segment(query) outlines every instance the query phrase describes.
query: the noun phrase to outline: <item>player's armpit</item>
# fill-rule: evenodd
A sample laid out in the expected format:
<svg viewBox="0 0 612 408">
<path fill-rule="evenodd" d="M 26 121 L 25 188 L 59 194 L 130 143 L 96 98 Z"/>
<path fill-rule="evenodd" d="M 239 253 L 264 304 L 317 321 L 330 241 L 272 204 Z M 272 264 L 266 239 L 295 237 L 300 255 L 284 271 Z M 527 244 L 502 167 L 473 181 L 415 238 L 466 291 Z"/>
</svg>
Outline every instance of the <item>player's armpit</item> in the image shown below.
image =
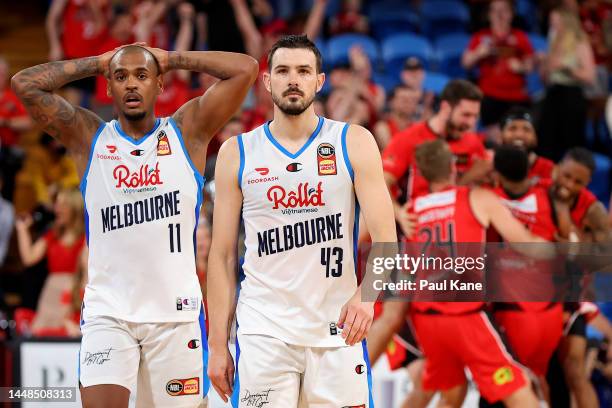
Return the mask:
<svg viewBox="0 0 612 408">
<path fill-rule="evenodd" d="M 190 155 L 195 165 L 199 170 L 203 170 L 205 162 L 205 150 L 208 142 L 219 130 L 237 111 L 241 105 L 249 89 L 255 81 L 258 73 L 258 64 L 256 60 L 244 54 L 212 51 L 205 52 L 199 51 L 190 51 L 186 52 L 170 52 L 169 57 L 169 69 L 182 69 L 199 72 L 204 72 L 221 79 L 201 96 L 194 98 L 182 106 L 173 116 L 183 135 Z"/>
<path fill-rule="evenodd" d="M 389 192 L 386 185 L 383 173 L 381 157 L 376 143 L 370 132 L 361 126 L 351 125 L 347 131 L 346 142 L 348 156 L 354 172 L 354 184 L 355 192 L 371 235 L 373 242 L 396 242 L 397 238 L 395 226 L 393 208 Z"/>
</svg>

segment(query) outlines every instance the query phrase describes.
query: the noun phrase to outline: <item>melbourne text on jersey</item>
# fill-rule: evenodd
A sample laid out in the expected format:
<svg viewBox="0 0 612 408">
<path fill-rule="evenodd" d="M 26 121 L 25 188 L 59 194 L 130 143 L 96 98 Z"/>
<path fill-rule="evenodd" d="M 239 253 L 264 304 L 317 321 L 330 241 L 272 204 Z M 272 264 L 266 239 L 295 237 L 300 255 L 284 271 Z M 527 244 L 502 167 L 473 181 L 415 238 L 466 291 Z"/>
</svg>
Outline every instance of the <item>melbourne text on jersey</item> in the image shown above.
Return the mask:
<svg viewBox="0 0 612 408">
<path fill-rule="evenodd" d="M 342 213 L 338 213 L 311 219 L 258 232 L 258 253 L 259 257 L 279 253 L 306 246 L 337 239 L 343 238 L 342 227 Z"/>
<path fill-rule="evenodd" d="M 145 199 L 119 205 L 113 205 L 101 209 L 101 213 L 103 233 L 110 231 L 132 226 L 165 218 L 180 214 L 179 203 L 179 190 L 157 195 Z"/>
</svg>

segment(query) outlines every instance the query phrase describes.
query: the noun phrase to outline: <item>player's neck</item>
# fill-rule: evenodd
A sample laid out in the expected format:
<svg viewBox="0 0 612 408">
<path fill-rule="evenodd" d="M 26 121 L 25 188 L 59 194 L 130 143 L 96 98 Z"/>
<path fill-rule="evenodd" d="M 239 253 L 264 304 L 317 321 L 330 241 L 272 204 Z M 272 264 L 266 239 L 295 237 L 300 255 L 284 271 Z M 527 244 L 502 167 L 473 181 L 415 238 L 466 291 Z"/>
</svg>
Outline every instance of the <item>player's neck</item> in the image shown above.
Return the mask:
<svg viewBox="0 0 612 408">
<path fill-rule="evenodd" d="M 139 139 L 148 133 L 155 127 L 156 117 L 152 112 L 146 115 L 143 119 L 135 121 L 130 120 L 126 119 L 123 115 L 119 115 L 118 120 L 120 124 L 122 131 L 126 134 L 134 139 L 138 140 Z"/>
<path fill-rule="evenodd" d="M 281 112 L 279 108 L 275 106 L 274 119 L 269 125 L 270 130 L 274 136 L 276 138 L 280 140 L 284 139 L 294 141 L 305 139 L 311 136 L 317 127 L 319 119 L 316 115 L 312 106 L 310 107 L 300 115 L 288 115 Z"/>
<path fill-rule="evenodd" d="M 429 127 L 435 134 L 446 138 L 446 119 L 441 117 L 441 113 L 437 113 L 431 117 L 427 123 Z"/>
<path fill-rule="evenodd" d="M 434 193 L 442 191 L 447 189 L 453 186 L 454 185 L 452 181 L 450 180 L 444 180 L 446 181 L 432 182 L 430 183 L 429 188 L 432 194 L 433 193 Z"/>
</svg>

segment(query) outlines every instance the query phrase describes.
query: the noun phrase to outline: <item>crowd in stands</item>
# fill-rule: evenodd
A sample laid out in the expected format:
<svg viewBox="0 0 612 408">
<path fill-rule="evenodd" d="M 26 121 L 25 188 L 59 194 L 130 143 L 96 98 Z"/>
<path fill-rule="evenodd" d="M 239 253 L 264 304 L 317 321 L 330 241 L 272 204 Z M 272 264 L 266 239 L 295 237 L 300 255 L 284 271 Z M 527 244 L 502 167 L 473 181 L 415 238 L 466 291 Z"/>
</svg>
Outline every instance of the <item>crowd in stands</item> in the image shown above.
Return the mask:
<svg viewBox="0 0 612 408">
<path fill-rule="evenodd" d="M 472 80 L 484 94 L 476 134 L 487 150 L 504 143 L 501 120 L 513 109 L 522 108 L 532 117 L 535 144 L 529 139 L 531 154 L 558 162 L 571 147 L 586 147 L 593 153 L 596 166 L 591 187 L 598 199 L 608 206 L 610 194 L 612 104 L 609 100 L 612 58 L 612 1 L 600 0 L 370 0 L 50 0 L 46 23 L 49 61 L 97 55 L 135 41 L 170 50 L 217 50 L 245 52 L 258 60 L 261 73 L 267 69 L 267 50 L 284 34 L 306 33 L 322 51 L 326 83 L 314 102 L 317 114 L 336 120 L 362 125 L 371 130 L 382 153 L 394 138 L 415 124 L 432 118 L 440 129 L 428 129 L 433 134 L 453 133 L 439 115 L 454 116 L 454 106 L 440 104 L 440 92 L 452 78 Z M 78 313 L 87 272 L 86 247 L 77 169 L 62 146 L 47 134 L 38 134 L 20 101 L 10 89 L 9 78 L 15 70 L 0 54 L 0 302 L 0 320 L 14 315 L 14 334 L 79 336 Z M 252 129 L 273 118 L 273 102 L 260 80 L 256 83 L 241 108 L 208 146 L 206 178 L 214 181 L 214 163 L 219 146 L 230 137 Z M 164 89 L 155 106 L 156 116 L 169 116 L 187 101 L 211 88 L 217 79 L 208 75 L 179 71 L 165 74 Z M 90 77 L 67 85 L 61 92 L 71 103 L 91 109 L 107 121 L 115 116 L 105 77 Z M 205 280 L 214 184 L 209 184 L 197 234 L 197 268 L 202 284 Z M 480 173 L 491 172 L 490 151 L 482 149 Z M 38 142 L 25 148 L 20 141 L 25 133 L 36 133 Z"/>
</svg>

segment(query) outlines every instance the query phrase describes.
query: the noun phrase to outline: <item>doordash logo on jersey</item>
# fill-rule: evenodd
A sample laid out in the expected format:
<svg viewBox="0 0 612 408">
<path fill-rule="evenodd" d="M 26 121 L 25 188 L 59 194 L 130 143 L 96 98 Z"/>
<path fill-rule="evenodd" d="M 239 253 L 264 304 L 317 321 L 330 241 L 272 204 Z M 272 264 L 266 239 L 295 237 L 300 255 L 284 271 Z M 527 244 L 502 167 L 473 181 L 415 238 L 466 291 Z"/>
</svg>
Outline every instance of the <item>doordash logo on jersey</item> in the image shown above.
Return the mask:
<svg viewBox="0 0 612 408">
<path fill-rule="evenodd" d="M 316 189 L 309 186 L 309 183 L 300 183 L 295 191 L 287 191 L 283 186 L 275 185 L 268 189 L 267 196 L 268 200 L 273 203 L 273 209 L 291 209 L 307 207 L 318 207 L 325 206 L 322 195 L 323 191 L 322 186 L 322 182 L 319 182 Z M 284 210 L 283 213 L 304 212 L 315 212 L 319 210 L 315 208 L 291 211 Z"/>
<path fill-rule="evenodd" d="M 157 188 L 153 186 L 164 184 L 160 177 L 159 164 L 158 162 L 153 170 L 148 164 L 141 165 L 138 171 L 131 172 L 127 166 L 123 165 L 116 166 L 113 172 L 113 176 L 117 183 L 114 187 L 119 188 L 123 188 L 125 193 L 130 193 L 144 191 L 153 191 Z"/>
</svg>

